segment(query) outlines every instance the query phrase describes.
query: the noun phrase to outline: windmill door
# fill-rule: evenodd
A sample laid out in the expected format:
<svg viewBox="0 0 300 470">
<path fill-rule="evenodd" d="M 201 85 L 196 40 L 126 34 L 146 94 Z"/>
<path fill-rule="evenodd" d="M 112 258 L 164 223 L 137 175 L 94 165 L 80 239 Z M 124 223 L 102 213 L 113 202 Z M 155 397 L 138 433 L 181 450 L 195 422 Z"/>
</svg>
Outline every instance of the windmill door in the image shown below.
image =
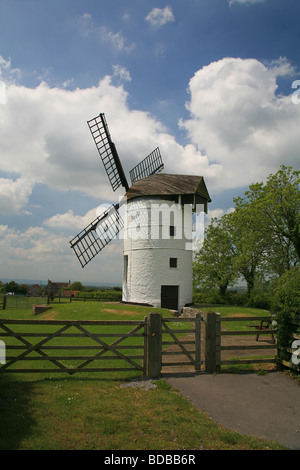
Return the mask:
<svg viewBox="0 0 300 470">
<path fill-rule="evenodd" d="M 163 286 L 162 284 L 161 289 L 161 308 L 166 308 L 174 310 L 178 310 L 178 308 L 179 286 L 169 286 L 171 285 Z"/>
</svg>

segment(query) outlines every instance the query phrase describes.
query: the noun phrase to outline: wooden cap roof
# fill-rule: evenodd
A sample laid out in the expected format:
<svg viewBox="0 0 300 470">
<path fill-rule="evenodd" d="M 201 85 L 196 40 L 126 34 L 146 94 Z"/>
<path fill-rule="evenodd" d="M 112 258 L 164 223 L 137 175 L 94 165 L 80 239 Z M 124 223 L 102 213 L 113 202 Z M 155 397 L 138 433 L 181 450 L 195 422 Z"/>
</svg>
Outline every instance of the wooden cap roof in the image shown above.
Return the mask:
<svg viewBox="0 0 300 470">
<path fill-rule="evenodd" d="M 177 175 L 160 173 L 158 174 L 152 175 L 142 179 L 135 181 L 126 193 L 127 200 L 138 197 L 153 196 L 166 196 L 191 195 L 198 195 L 209 203 L 211 200 L 202 176 Z"/>
</svg>

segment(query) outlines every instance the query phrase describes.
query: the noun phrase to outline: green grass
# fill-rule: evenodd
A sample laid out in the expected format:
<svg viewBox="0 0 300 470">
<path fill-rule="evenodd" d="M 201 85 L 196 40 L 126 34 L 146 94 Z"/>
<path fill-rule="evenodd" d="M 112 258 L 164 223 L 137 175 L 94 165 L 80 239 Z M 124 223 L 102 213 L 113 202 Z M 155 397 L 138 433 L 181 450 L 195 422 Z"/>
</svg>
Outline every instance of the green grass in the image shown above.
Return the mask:
<svg viewBox="0 0 300 470">
<path fill-rule="evenodd" d="M 161 384 L 157 388 L 147 391 L 130 387 L 122 388 L 122 381 L 104 380 L 93 378 L 76 378 L 33 380 L 22 381 L 19 377 L 0 376 L 1 393 L 0 411 L 1 415 L 0 450 L 75 450 L 177 450 L 214 449 L 239 450 L 282 449 L 278 444 L 226 430 L 212 421 L 174 390 Z"/>
<path fill-rule="evenodd" d="M 244 450 L 283 449 L 279 444 L 227 430 L 215 423 L 161 379 L 156 382 L 157 387 L 147 391 L 139 388 L 121 387 L 133 378 L 141 378 L 141 372 L 132 372 L 98 373 L 76 374 L 72 376 L 61 374 L 16 374 L 0 374 L 0 450 L 6 450 L 74 450 L 101 450 L 186 450 L 209 449 Z M 74 302 L 74 304 L 53 304 L 51 310 L 37 317 L 32 316 L 32 309 L 9 309 L 0 313 L 2 318 L 39 319 L 51 316 L 57 319 L 71 320 L 82 319 L 142 319 L 152 308 L 94 302 Z M 170 316 L 170 312 L 164 311 L 165 316 Z"/>
<path fill-rule="evenodd" d="M 231 331 L 242 330 L 249 330 L 247 325 L 253 322 L 249 321 L 245 322 L 246 321 L 239 321 L 239 315 L 243 316 L 266 317 L 270 316 L 270 312 L 266 310 L 252 308 L 231 306 L 220 306 L 214 309 L 208 308 L 201 308 L 200 310 L 204 311 L 208 311 L 212 310 L 221 314 L 221 318 L 236 316 L 237 320 L 233 322 L 223 322 L 221 326 L 226 326 L 226 329 Z M 257 324 L 258 322 L 256 319 L 253 324 Z"/>
</svg>

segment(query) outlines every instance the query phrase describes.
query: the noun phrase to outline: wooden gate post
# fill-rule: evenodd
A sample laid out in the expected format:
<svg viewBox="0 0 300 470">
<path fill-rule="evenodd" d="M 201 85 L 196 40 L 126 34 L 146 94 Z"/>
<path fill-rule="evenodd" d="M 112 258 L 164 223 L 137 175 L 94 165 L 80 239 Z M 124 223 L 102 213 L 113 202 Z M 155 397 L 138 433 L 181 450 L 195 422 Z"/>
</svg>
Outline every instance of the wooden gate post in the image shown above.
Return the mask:
<svg viewBox="0 0 300 470">
<path fill-rule="evenodd" d="M 201 313 L 197 312 L 195 318 L 195 370 L 200 372 L 201 368 L 201 325 L 202 317 Z"/>
<path fill-rule="evenodd" d="M 146 375 L 149 377 L 157 377 L 161 374 L 162 360 L 162 317 L 160 313 L 150 313 L 147 319 L 147 352 Z"/>
<path fill-rule="evenodd" d="M 221 336 L 220 327 L 221 323 L 220 318 L 220 314 L 213 312 L 207 312 L 206 319 L 206 324 L 205 347 L 205 370 L 210 373 L 217 372 L 220 368 L 220 355 L 221 347 L 220 342 Z"/>
</svg>

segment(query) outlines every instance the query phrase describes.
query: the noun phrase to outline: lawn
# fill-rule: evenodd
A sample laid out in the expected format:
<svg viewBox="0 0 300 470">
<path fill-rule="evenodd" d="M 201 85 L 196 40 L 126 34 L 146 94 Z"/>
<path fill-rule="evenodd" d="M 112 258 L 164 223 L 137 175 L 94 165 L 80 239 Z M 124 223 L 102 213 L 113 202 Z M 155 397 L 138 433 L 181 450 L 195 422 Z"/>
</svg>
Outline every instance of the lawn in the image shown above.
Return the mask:
<svg viewBox="0 0 300 470">
<path fill-rule="evenodd" d="M 0 450 L 6 450 L 55 450 L 158 450 L 239 449 L 243 450 L 282 449 L 279 444 L 229 431 L 215 423 L 161 379 L 153 382 L 155 387 L 147 390 L 134 386 L 123 386 L 135 384 L 132 379 L 142 379 L 141 372 L 131 372 L 99 373 L 76 374 L 71 376 L 60 373 L 51 375 L 44 373 L 32 374 L 0 373 Z M 52 304 L 52 309 L 37 317 L 70 320 L 143 319 L 153 308 L 132 306 L 115 303 L 91 302 L 76 302 L 61 304 Z M 34 319 L 32 308 L 9 308 L 1 313 L 2 318 Z M 164 311 L 165 316 L 170 316 L 170 312 Z"/>
</svg>

